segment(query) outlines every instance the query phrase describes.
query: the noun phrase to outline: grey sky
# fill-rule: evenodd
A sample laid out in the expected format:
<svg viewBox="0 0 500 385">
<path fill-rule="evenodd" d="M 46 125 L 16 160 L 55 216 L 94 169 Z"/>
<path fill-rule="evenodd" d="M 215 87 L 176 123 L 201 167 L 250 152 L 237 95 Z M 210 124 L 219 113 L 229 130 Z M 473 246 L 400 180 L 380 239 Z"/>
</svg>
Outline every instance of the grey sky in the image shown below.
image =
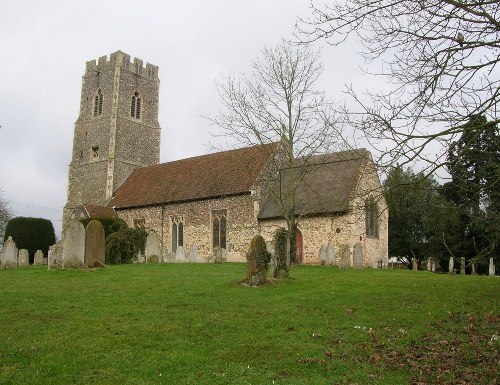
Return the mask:
<svg viewBox="0 0 500 385">
<path fill-rule="evenodd" d="M 120 50 L 159 67 L 160 89 L 161 162 L 202 154 L 209 151 L 207 145 L 211 140 L 209 122 L 202 116 L 212 116 L 217 112 L 219 101 L 214 81 L 229 72 L 239 73 L 248 71 L 251 60 L 257 58 L 264 46 L 274 46 L 282 38 L 290 38 L 298 15 L 308 17 L 310 0 L 229 0 L 141 1 L 20 0 L 3 2 L 0 17 L 0 41 L 3 54 L 0 63 L 0 189 L 16 215 L 51 218 L 58 236 L 67 187 L 67 169 L 71 155 L 73 128 L 79 112 L 81 81 L 86 61 Z M 319 88 L 325 90 L 331 99 L 342 100 L 344 83 L 365 84 L 359 67 L 360 59 L 351 45 L 341 48 L 325 47 L 321 55 L 325 71 Z"/>
</svg>

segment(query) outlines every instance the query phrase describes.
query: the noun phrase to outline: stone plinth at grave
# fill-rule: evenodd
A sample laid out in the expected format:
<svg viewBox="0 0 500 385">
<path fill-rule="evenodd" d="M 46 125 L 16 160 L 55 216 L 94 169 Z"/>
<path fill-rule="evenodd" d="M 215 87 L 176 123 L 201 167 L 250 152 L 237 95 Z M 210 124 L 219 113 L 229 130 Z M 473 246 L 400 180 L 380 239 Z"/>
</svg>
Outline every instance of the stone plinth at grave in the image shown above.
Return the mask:
<svg viewBox="0 0 500 385">
<path fill-rule="evenodd" d="M 149 262 L 152 257 L 156 262 L 163 262 L 161 249 L 161 245 L 159 237 L 156 232 L 149 232 L 146 241 L 145 251 L 146 255 L 146 262 Z"/>
<path fill-rule="evenodd" d="M 198 260 L 198 247 L 195 245 L 191 245 L 189 251 L 189 262 L 192 263 L 196 263 Z"/>
<path fill-rule="evenodd" d="M 85 229 L 82 223 L 78 220 L 72 220 L 69 224 L 63 236 L 64 240 L 63 244 L 62 263 L 63 268 L 85 268 Z"/>
<path fill-rule="evenodd" d="M 41 250 L 37 250 L 34 256 L 34 265 L 43 265 L 44 263 L 44 255 L 42 251 Z"/>
<path fill-rule="evenodd" d="M 319 256 L 319 264 L 321 265 L 325 265 L 327 262 L 327 255 L 326 246 L 324 245 L 322 245 L 320 249 Z"/>
<path fill-rule="evenodd" d="M 346 244 L 342 244 L 341 246 L 340 244 L 340 250 L 339 255 L 340 253 L 339 262 L 339 268 L 343 269 L 347 269 L 351 267 L 350 251 L 350 247 Z"/>
<path fill-rule="evenodd" d="M 354 246 L 353 253 L 353 267 L 357 269 L 362 269 L 363 267 L 363 252 L 361 243 L 357 242 Z"/>
<path fill-rule="evenodd" d="M 97 267 L 105 267 L 105 233 L 104 228 L 100 222 L 96 220 L 91 220 L 87 225 L 85 232 L 85 253 L 84 257 L 85 265 L 90 268 Z"/>
<path fill-rule="evenodd" d="M 327 263 L 330 265 L 334 265 L 335 261 L 335 249 L 333 241 L 332 241 L 328 244 L 327 249 Z"/>
<path fill-rule="evenodd" d="M 18 266 L 29 266 L 29 253 L 27 249 L 20 249 L 18 253 Z"/>
<path fill-rule="evenodd" d="M 3 248 L 2 254 L 1 269 L 12 269 L 18 267 L 18 250 L 17 246 L 10 235 L 5 242 Z"/>
</svg>

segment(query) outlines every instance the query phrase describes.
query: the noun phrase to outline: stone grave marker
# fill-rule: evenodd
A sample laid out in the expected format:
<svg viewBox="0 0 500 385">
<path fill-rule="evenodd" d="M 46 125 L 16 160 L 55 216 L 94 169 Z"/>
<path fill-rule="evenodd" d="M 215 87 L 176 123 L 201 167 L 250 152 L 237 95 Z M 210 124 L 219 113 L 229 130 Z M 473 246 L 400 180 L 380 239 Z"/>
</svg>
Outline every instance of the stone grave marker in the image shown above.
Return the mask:
<svg viewBox="0 0 500 385">
<path fill-rule="evenodd" d="M 18 250 L 14 241 L 10 235 L 4 244 L 2 254 L 3 256 L 1 266 L 2 269 L 10 269 L 18 267 Z"/>
<path fill-rule="evenodd" d="M 190 246 L 189 253 L 189 262 L 192 263 L 197 263 L 198 259 L 198 247 L 194 244 Z"/>
<path fill-rule="evenodd" d="M 64 234 L 63 250 L 62 255 L 62 267 L 66 269 L 71 268 L 85 268 L 85 229 L 82 223 L 78 220 L 74 219 L 69 224 Z"/>
<path fill-rule="evenodd" d="M 454 272 L 454 258 L 452 257 L 450 257 L 449 264 L 449 272 L 452 273 Z"/>
<path fill-rule="evenodd" d="M 18 265 L 21 266 L 29 266 L 29 253 L 27 249 L 20 249 L 18 253 Z"/>
<path fill-rule="evenodd" d="M 490 258 L 489 263 L 489 276 L 495 276 L 495 266 L 493 258 Z"/>
<path fill-rule="evenodd" d="M 332 241 L 331 240 L 327 247 L 327 263 L 330 265 L 334 265 L 335 261 L 335 251 L 334 242 Z"/>
<path fill-rule="evenodd" d="M 185 254 L 184 249 L 182 246 L 178 246 L 175 253 L 175 260 L 178 264 L 179 263 L 185 262 Z"/>
<path fill-rule="evenodd" d="M 343 245 L 340 245 L 340 250 L 339 255 L 340 253 L 339 263 L 339 267 L 342 269 L 347 269 L 351 267 L 350 249 L 349 245 L 345 244 L 341 244 Z"/>
<path fill-rule="evenodd" d="M 436 268 L 435 261 L 436 260 L 432 259 L 431 267 L 431 271 L 434 272 L 435 272 Z"/>
<path fill-rule="evenodd" d="M 417 271 L 418 269 L 417 261 L 416 258 L 412 258 L 411 260 L 412 266 L 412 270 Z"/>
<path fill-rule="evenodd" d="M 105 267 L 105 233 L 104 228 L 100 222 L 96 220 L 91 220 L 87 225 L 85 232 L 85 252 L 84 257 L 85 265 L 90 268 L 97 267 Z"/>
<path fill-rule="evenodd" d="M 44 263 L 44 255 L 42 251 L 41 250 L 37 250 L 34 256 L 34 265 L 43 265 Z"/>
<path fill-rule="evenodd" d="M 460 273 L 461 275 L 465 275 L 465 259 L 466 258 L 462 257 L 460 259 Z"/>
<path fill-rule="evenodd" d="M 326 246 L 324 245 L 322 245 L 320 249 L 319 256 L 319 264 L 321 265 L 325 265 L 327 262 L 327 255 Z"/>
<path fill-rule="evenodd" d="M 353 253 L 353 267 L 357 269 L 362 269 L 363 267 L 363 252 L 361 243 L 357 242 L 354 246 Z"/>
<path fill-rule="evenodd" d="M 151 262 L 151 258 L 157 262 L 162 262 L 161 245 L 160 240 L 158 234 L 153 231 L 148 233 L 146 241 L 145 251 L 146 257 L 146 262 Z M 156 258 L 153 257 L 156 256 Z"/>
<path fill-rule="evenodd" d="M 431 271 L 432 261 L 432 257 L 429 257 L 427 260 L 427 270 L 430 271 Z"/>
</svg>

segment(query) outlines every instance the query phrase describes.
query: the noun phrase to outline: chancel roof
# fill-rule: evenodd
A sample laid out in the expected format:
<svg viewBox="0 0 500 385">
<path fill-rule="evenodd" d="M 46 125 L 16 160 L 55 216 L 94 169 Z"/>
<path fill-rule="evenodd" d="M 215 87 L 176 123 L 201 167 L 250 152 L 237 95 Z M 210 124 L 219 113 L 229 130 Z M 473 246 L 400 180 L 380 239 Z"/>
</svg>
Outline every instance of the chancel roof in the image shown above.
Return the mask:
<svg viewBox="0 0 500 385">
<path fill-rule="evenodd" d="M 295 215 L 313 215 L 339 213 L 348 211 L 350 202 L 356 189 L 361 171 L 364 165 L 372 164 L 370 153 L 364 149 L 358 149 L 349 151 L 313 156 L 293 168 L 282 168 L 274 183 L 268 198 L 261 208 L 257 219 L 283 218 L 281 207 L 283 201 L 286 208 L 287 191 L 290 185 L 294 186 L 298 185 L 295 194 Z"/>
<path fill-rule="evenodd" d="M 117 189 L 109 205 L 117 209 L 185 202 L 237 195 L 248 194 L 262 171 L 277 148 L 277 143 L 262 145 L 221 152 L 135 169 L 122 185 Z"/>
</svg>

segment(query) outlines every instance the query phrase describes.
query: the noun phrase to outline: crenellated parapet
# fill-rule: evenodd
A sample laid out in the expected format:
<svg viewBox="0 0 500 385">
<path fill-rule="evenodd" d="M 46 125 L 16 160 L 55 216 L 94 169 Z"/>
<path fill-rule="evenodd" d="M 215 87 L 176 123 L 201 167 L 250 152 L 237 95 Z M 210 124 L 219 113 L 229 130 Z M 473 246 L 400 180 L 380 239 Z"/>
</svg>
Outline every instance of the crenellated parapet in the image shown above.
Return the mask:
<svg viewBox="0 0 500 385">
<path fill-rule="evenodd" d="M 134 58 L 132 62 L 130 55 L 118 50 L 108 56 L 103 56 L 96 60 L 87 61 L 85 76 L 90 76 L 100 72 L 108 70 L 114 67 L 121 67 L 122 70 L 126 70 L 141 76 L 143 76 L 153 80 L 158 80 L 158 67 L 149 63 L 148 62 L 144 68 L 142 59 Z"/>
</svg>

